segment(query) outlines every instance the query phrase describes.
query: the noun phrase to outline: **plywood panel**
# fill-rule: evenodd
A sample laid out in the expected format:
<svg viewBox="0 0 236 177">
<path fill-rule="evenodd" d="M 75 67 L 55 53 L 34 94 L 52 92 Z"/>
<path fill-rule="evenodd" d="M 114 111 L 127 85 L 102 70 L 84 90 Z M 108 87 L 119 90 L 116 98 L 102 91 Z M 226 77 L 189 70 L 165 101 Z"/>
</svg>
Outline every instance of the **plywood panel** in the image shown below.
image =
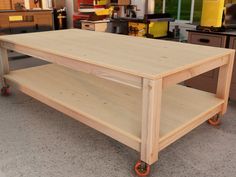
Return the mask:
<svg viewBox="0 0 236 177">
<path fill-rule="evenodd" d="M 12 9 L 12 7 L 11 0 L 0 0 L 0 10 L 7 10 Z"/>
</svg>

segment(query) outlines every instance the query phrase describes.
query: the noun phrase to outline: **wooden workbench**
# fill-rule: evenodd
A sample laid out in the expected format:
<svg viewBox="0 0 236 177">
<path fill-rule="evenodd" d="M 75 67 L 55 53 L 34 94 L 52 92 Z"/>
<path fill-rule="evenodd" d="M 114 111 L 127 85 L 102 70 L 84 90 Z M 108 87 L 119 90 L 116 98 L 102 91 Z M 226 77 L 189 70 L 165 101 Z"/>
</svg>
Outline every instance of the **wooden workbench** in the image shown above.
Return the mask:
<svg viewBox="0 0 236 177">
<path fill-rule="evenodd" d="M 0 36 L 1 56 L 1 67 L 2 84 L 13 86 L 30 96 L 72 117 L 101 132 L 115 139 L 140 152 L 141 160 L 151 165 L 158 160 L 158 152 L 218 113 L 222 115 L 226 112 L 234 55 L 234 50 L 201 46 L 158 40 L 131 37 L 113 34 L 72 29 L 68 30 L 6 36 Z M 208 71 L 216 68 L 220 68 L 217 92 L 213 94 L 179 85 L 178 83 Z M 12 50 L 51 62 L 52 64 L 9 72 L 7 49 Z"/>
</svg>

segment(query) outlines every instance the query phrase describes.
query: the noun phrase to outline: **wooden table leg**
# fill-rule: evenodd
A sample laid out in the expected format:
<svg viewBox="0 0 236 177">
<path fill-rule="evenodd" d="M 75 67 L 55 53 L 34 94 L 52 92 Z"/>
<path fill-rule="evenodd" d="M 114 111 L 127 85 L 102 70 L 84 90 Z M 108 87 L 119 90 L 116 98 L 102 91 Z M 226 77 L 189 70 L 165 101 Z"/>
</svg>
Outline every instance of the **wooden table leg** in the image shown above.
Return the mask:
<svg viewBox="0 0 236 177">
<path fill-rule="evenodd" d="M 219 98 L 224 99 L 225 102 L 224 103 L 221 114 L 225 114 L 225 113 L 227 109 L 229 94 L 231 81 L 233 68 L 234 60 L 234 52 L 226 57 L 228 57 L 228 64 L 221 66 L 219 70 L 218 82 L 216 96 Z"/>
<path fill-rule="evenodd" d="M 8 56 L 7 49 L 1 48 L 0 49 L 0 74 L 1 82 L 2 86 L 6 86 L 6 84 L 3 77 L 5 74 L 8 74 L 10 69 L 9 68 Z"/>
<path fill-rule="evenodd" d="M 150 165 L 154 163 L 158 160 L 159 143 L 160 121 L 161 106 L 162 92 L 162 80 L 149 80 L 144 78 L 143 81 L 143 85 L 142 116 L 142 126 L 141 131 L 142 129 L 141 140 L 141 160 L 145 162 Z"/>
</svg>

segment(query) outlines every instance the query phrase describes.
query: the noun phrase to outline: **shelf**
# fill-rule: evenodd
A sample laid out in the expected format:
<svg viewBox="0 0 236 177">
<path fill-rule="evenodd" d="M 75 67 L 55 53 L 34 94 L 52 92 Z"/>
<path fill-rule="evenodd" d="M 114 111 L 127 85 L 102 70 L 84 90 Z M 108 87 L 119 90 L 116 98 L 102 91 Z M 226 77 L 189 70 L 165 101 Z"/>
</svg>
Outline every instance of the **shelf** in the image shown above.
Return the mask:
<svg viewBox="0 0 236 177">
<path fill-rule="evenodd" d="M 54 64 L 47 65 L 24 69 L 10 72 L 5 78 L 10 85 L 15 87 L 25 93 L 58 110 L 115 139 L 139 151 L 140 151 L 141 135 L 141 100 L 142 92 L 140 89 L 134 88 L 117 83 L 98 78 L 92 75 L 76 71 Z M 162 149 L 191 130 L 204 121 L 210 116 L 209 112 L 214 115 L 214 110 L 219 108 L 224 101 L 215 97 L 214 94 L 208 93 L 178 85 L 165 89 L 163 94 L 160 135 L 160 148 Z M 206 115 L 203 119 L 199 120 L 199 116 Z"/>
</svg>

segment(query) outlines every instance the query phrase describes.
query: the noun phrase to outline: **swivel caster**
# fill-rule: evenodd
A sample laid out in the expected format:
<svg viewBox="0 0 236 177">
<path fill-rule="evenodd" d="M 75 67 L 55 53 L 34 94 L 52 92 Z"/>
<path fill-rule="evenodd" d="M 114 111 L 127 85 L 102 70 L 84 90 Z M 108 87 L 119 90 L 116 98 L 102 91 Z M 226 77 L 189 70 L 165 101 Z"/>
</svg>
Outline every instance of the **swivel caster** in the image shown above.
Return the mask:
<svg viewBox="0 0 236 177">
<path fill-rule="evenodd" d="M 1 96 L 9 96 L 10 94 L 10 90 L 9 86 L 5 86 L 1 88 Z"/>
<path fill-rule="evenodd" d="M 145 177 L 149 175 L 150 173 L 150 165 L 146 164 L 145 162 L 139 161 L 138 161 L 135 166 L 134 169 L 136 174 L 141 177 Z"/>
<path fill-rule="evenodd" d="M 219 126 L 220 124 L 221 123 L 219 114 L 216 115 L 208 120 L 208 123 L 213 126 Z"/>
</svg>

